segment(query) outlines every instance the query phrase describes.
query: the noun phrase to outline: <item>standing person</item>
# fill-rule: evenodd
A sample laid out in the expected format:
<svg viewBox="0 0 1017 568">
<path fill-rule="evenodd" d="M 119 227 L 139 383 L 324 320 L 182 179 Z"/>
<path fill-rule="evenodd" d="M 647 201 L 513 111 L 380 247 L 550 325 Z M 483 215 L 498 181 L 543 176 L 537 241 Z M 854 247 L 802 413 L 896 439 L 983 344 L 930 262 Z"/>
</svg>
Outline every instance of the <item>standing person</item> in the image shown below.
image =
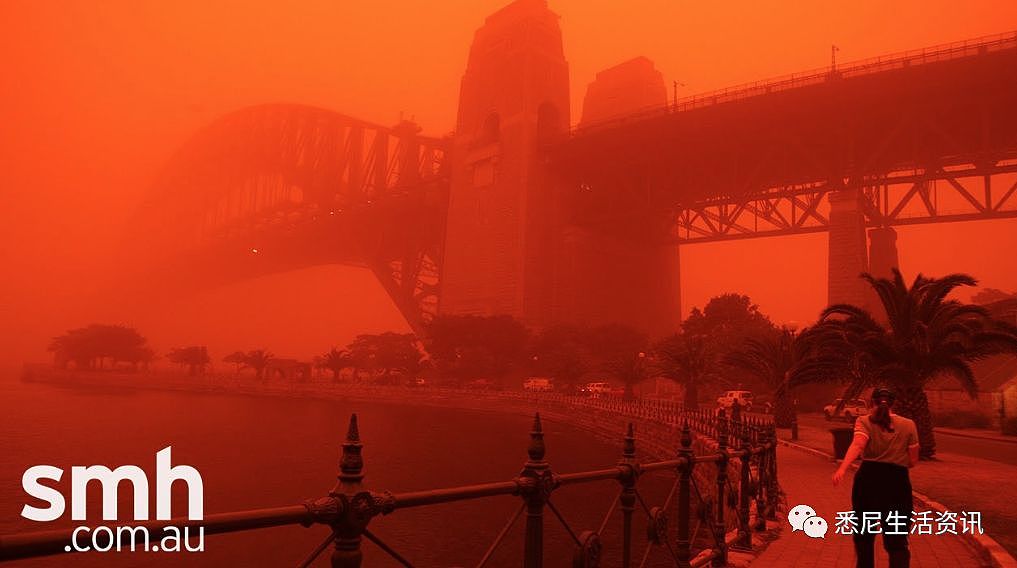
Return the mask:
<svg viewBox="0 0 1017 568">
<path fill-rule="evenodd" d="M 857 517 L 862 520 L 858 530 L 853 536 L 858 568 L 874 568 L 875 532 L 883 532 L 883 545 L 889 555 L 889 568 L 908 568 L 911 562 L 907 536 L 910 530 L 913 502 L 909 471 L 918 461 L 919 445 L 916 426 L 913 421 L 890 412 L 896 395 L 888 388 L 876 388 L 872 394 L 872 408 L 869 414 L 861 416 L 855 422 L 854 439 L 839 467 L 832 477 L 833 485 L 839 484 L 851 463 L 860 456 L 863 460 L 855 476 L 852 491 L 852 506 Z M 865 512 L 878 513 L 881 520 L 879 531 L 867 530 Z M 903 534 L 886 534 L 890 532 Z"/>
</svg>

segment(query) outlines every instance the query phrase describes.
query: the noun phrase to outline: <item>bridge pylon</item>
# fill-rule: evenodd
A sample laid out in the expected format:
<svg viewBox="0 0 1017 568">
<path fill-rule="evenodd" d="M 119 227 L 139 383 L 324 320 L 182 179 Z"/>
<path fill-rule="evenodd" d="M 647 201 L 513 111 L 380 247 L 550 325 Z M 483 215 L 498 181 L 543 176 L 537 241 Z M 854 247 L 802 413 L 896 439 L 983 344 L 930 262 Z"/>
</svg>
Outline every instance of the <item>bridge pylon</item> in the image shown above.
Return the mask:
<svg viewBox="0 0 1017 568">
<path fill-rule="evenodd" d="M 457 125 L 454 140 L 441 295 L 439 311 L 448 314 L 508 314 L 537 327 L 548 323 L 552 310 L 556 227 L 553 190 L 544 170 L 541 149 L 567 136 L 569 120 L 569 81 L 558 19 L 543 0 L 517 0 L 488 17 L 484 25 L 476 31 L 461 85 Z"/>
</svg>

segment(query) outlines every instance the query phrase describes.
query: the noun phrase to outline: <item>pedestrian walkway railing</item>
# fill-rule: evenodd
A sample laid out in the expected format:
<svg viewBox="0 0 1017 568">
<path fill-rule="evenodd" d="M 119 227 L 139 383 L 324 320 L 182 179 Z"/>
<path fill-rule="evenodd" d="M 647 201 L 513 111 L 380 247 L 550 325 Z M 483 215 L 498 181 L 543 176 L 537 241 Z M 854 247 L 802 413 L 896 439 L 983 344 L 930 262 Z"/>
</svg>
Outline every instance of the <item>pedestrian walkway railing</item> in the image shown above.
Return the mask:
<svg viewBox="0 0 1017 568">
<path fill-rule="evenodd" d="M 684 409 L 664 401 L 629 402 L 548 395 L 542 401 L 566 408 L 587 405 L 618 415 L 632 415 L 679 425 L 672 459 L 642 462 L 636 459 L 636 426 L 630 421 L 623 437 L 620 460 L 601 469 L 559 474 L 547 459 L 540 413 L 535 415 L 527 449 L 528 457 L 519 474 L 505 481 L 414 492 L 396 493 L 368 489 L 364 482 L 362 447 L 357 416 L 353 415 L 340 453 L 338 482 L 326 496 L 293 506 L 206 515 L 202 520 L 177 519 L 143 523 L 148 530 L 157 531 L 167 527 L 202 527 L 205 534 L 230 533 L 285 525 L 324 526 L 329 530 L 323 541 L 296 565 L 309 567 L 331 547 L 331 566 L 338 568 L 362 567 L 364 539 L 404 566 L 415 566 L 394 544 L 382 540 L 371 528 L 383 517 L 401 510 L 480 499 L 515 498 L 519 504 L 474 565 L 486 567 L 522 517 L 523 545 L 518 557 L 525 568 L 543 567 L 545 555 L 545 520 L 562 524 L 572 547 L 573 567 L 594 567 L 602 565 L 644 566 L 651 557 L 679 567 L 701 566 L 711 562 L 726 562 L 729 547 L 751 549 L 751 533 L 765 529 L 767 520 L 775 520 L 782 494 L 777 479 L 775 431 L 772 422 L 742 414 L 736 405 L 730 414 Z M 615 480 L 616 496 L 600 522 L 587 527 L 568 522 L 569 511 L 558 508 L 556 498 L 562 490 L 604 491 L 590 483 Z M 0 561 L 64 553 L 73 536 L 70 529 L 0 536 Z M 673 475 L 666 498 L 654 505 L 641 482 L 654 472 Z M 613 540 L 602 538 L 609 523 L 620 521 L 619 536 Z M 646 528 L 636 537 L 636 520 Z"/>
<path fill-rule="evenodd" d="M 685 97 L 674 101 L 664 101 L 621 116 L 572 126 L 570 130 L 573 136 L 624 124 L 693 110 L 757 96 L 883 72 L 917 67 L 923 65 L 1017 49 L 1017 30 L 919 49 L 883 55 L 876 57 L 813 69 L 738 85 Z"/>
</svg>

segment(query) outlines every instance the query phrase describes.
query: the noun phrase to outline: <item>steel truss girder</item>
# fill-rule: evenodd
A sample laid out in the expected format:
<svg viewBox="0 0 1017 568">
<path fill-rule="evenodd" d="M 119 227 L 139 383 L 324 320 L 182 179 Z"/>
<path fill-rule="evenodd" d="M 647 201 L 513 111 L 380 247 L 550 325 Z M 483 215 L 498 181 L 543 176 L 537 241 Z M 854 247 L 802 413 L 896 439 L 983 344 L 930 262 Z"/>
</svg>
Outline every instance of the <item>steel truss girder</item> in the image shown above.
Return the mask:
<svg viewBox="0 0 1017 568">
<path fill-rule="evenodd" d="M 874 176 L 840 184 L 824 182 L 808 186 L 781 188 L 742 197 L 729 197 L 707 200 L 677 209 L 676 218 L 676 238 L 679 243 L 695 243 L 820 232 L 829 230 L 829 218 L 819 209 L 832 191 L 859 190 L 862 209 L 867 226 L 890 226 L 993 219 L 1017 217 L 1017 178 L 1009 174 L 1017 174 L 1017 160 L 994 164 L 914 172 L 898 172 L 892 175 Z M 938 204 L 944 194 L 952 198 L 954 207 L 942 210 Z M 996 188 L 995 180 L 1002 180 L 1001 188 Z M 959 202 L 965 209 L 955 209 Z"/>
</svg>

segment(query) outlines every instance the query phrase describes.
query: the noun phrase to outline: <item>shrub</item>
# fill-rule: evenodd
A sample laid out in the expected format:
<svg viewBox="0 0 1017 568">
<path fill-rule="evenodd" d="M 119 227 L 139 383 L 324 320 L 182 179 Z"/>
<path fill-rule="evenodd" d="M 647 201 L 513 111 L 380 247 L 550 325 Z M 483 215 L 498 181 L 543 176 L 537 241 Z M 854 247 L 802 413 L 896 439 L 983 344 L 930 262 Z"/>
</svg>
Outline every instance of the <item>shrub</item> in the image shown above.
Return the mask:
<svg viewBox="0 0 1017 568">
<path fill-rule="evenodd" d="M 952 411 L 936 414 L 933 421 L 935 426 L 953 428 L 981 428 L 986 429 L 992 426 L 991 419 L 983 413 L 975 411 L 961 410 Z"/>
</svg>

